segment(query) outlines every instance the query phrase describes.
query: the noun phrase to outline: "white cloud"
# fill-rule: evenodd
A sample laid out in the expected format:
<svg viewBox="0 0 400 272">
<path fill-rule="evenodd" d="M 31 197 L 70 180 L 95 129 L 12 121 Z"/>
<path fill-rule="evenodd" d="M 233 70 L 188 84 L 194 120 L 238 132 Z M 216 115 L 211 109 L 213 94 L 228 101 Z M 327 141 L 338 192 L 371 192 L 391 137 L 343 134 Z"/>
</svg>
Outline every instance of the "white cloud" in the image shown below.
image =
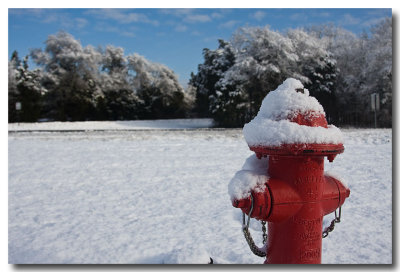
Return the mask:
<svg viewBox="0 0 400 272">
<path fill-rule="evenodd" d="M 230 20 L 226 22 L 219 25 L 220 28 L 231 28 L 235 26 L 235 25 L 239 23 L 239 21 L 235 20 Z"/>
<path fill-rule="evenodd" d="M 135 33 L 128 31 L 123 31 L 119 34 L 126 37 L 131 37 L 132 38 L 136 36 Z"/>
<path fill-rule="evenodd" d="M 112 26 L 102 23 L 100 23 L 95 27 L 96 31 L 107 32 L 111 33 L 115 33 L 122 36 L 129 37 L 135 37 L 135 32 L 134 34 L 135 27 L 127 27 L 129 28 L 123 27 L 124 28 L 120 27 L 114 25 Z"/>
<path fill-rule="evenodd" d="M 375 25 L 379 23 L 385 19 L 387 17 L 382 17 L 378 18 L 373 18 L 362 23 L 362 26 L 366 27 L 370 27 Z"/>
<path fill-rule="evenodd" d="M 195 30 L 191 32 L 191 35 L 196 36 L 200 36 L 203 34 L 200 32 Z"/>
<path fill-rule="evenodd" d="M 184 17 L 184 21 L 188 22 L 189 23 L 202 23 L 211 21 L 211 20 L 210 16 L 201 14 L 189 14 Z"/>
<path fill-rule="evenodd" d="M 331 14 L 328 12 L 318 12 L 316 16 L 326 18 L 331 17 Z"/>
<path fill-rule="evenodd" d="M 353 25 L 358 24 L 360 23 L 360 19 L 356 18 L 353 16 L 349 14 L 345 14 L 340 22 L 343 25 Z"/>
<path fill-rule="evenodd" d="M 56 9 L 48 8 L 50 9 L 43 8 L 45 9 L 37 8 L 24 8 L 22 9 L 9 9 L 9 14 L 11 15 L 23 17 L 29 17 L 33 19 L 35 23 L 52 24 L 56 25 L 60 28 L 67 29 L 65 30 L 72 29 L 82 29 L 88 25 L 88 21 L 84 18 L 78 17 L 74 17 L 73 15 L 66 12 L 62 9 Z"/>
<path fill-rule="evenodd" d="M 193 11 L 193 9 L 188 8 L 184 8 L 166 9 L 164 8 L 159 10 L 160 13 L 170 15 L 176 16 L 178 17 L 187 15 L 192 13 Z"/>
<path fill-rule="evenodd" d="M 40 20 L 42 23 L 49 24 L 59 24 L 62 28 L 71 29 L 81 29 L 85 27 L 88 23 L 88 21 L 84 18 L 76 17 L 78 18 L 71 17 L 71 15 L 66 13 L 62 13 L 54 12 L 54 10 L 49 10 L 46 12 L 42 13 Z"/>
<path fill-rule="evenodd" d="M 88 24 L 88 21 L 86 19 L 82 18 L 75 18 L 75 23 L 76 27 L 80 29 L 84 27 Z"/>
<path fill-rule="evenodd" d="M 33 16 L 39 18 L 40 18 L 44 15 L 46 11 L 50 10 L 51 9 L 35 8 L 9 8 L 8 11 L 10 15 L 25 16 Z"/>
<path fill-rule="evenodd" d="M 42 18 L 41 22 L 46 23 L 54 23 L 60 20 L 64 16 L 60 16 L 60 14 L 48 14 L 44 15 L 44 14 L 40 17 Z"/>
<path fill-rule="evenodd" d="M 294 21 L 302 20 L 306 20 L 307 18 L 307 16 L 303 13 L 295 13 L 291 15 L 290 14 L 290 19 Z"/>
<path fill-rule="evenodd" d="M 221 38 L 217 36 L 206 36 L 208 37 L 204 37 L 202 40 L 205 42 L 214 42 L 219 39 Z"/>
<path fill-rule="evenodd" d="M 184 22 L 189 23 L 203 23 L 212 21 L 212 19 L 221 17 L 221 14 L 214 12 L 213 13 L 209 15 L 205 14 L 199 14 L 195 12 L 199 11 L 196 9 L 179 8 L 175 9 L 161 9 L 160 12 L 162 14 L 171 15 L 179 18 L 183 20 Z"/>
<path fill-rule="evenodd" d="M 225 16 L 221 13 L 219 12 L 213 12 L 211 15 L 212 18 L 217 19 L 223 18 Z"/>
<path fill-rule="evenodd" d="M 174 30 L 178 32 L 184 32 L 188 29 L 186 25 L 180 24 L 179 24 L 175 26 Z"/>
<path fill-rule="evenodd" d="M 256 11 L 253 15 L 253 19 L 254 17 L 257 21 L 261 21 L 266 15 L 266 13 L 262 11 Z"/>
<path fill-rule="evenodd" d="M 86 13 L 91 14 L 104 19 L 109 19 L 114 20 L 121 24 L 127 24 L 136 22 L 143 23 L 148 23 L 157 26 L 160 24 L 157 20 L 151 20 L 144 14 L 132 12 L 127 12 L 123 9 L 92 9 Z"/>
</svg>

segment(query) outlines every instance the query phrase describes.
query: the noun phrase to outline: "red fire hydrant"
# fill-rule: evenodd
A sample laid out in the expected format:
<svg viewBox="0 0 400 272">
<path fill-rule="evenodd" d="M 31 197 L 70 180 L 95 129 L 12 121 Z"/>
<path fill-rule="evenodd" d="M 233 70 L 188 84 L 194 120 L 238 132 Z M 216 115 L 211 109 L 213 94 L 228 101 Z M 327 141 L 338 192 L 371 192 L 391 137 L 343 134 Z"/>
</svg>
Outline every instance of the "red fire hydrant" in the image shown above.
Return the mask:
<svg viewBox="0 0 400 272">
<path fill-rule="evenodd" d="M 323 233 L 323 217 L 341 208 L 345 200 L 350 195 L 350 190 L 337 179 L 324 173 L 324 157 L 332 162 L 336 155 L 344 151 L 343 144 L 334 137 L 326 136 L 325 130 L 336 129 L 333 134 L 337 132 L 337 127 L 328 126 L 324 112 L 317 107 L 304 102 L 304 106 L 298 107 L 291 105 L 286 105 L 286 110 L 280 113 L 275 112 L 263 113 L 261 108 L 258 115 L 265 118 L 254 125 L 263 125 L 266 133 L 275 133 L 276 137 L 283 134 L 284 140 L 278 144 L 268 138 L 258 141 L 251 139 L 252 135 L 245 137 L 251 150 L 255 152 L 258 159 L 267 158 L 265 166 L 265 182 L 256 188 L 252 188 L 248 196 L 240 199 L 232 198 L 233 206 L 239 208 L 250 217 L 268 222 L 268 238 L 264 248 L 266 258 L 265 263 L 272 264 L 317 264 L 321 262 L 322 237 L 332 230 L 333 226 Z M 271 95 L 270 104 L 279 107 L 279 96 L 283 97 L 287 95 L 307 100 L 314 99 L 311 104 L 315 103 L 316 99 L 308 96 L 308 91 L 302 87 L 301 83 L 293 79 L 288 79 L 276 91 L 284 93 Z M 320 133 L 320 136 L 307 136 L 307 131 Z M 304 134 L 304 142 L 298 142 L 298 134 Z M 340 221 L 340 213 L 331 224 Z M 246 134 L 257 133 L 257 128 Z M 262 107 L 267 107 L 268 101 L 264 101 Z M 294 134 L 292 138 L 285 137 L 290 133 Z M 291 102 L 296 103 L 296 99 L 286 99 Z M 294 128 L 285 130 L 286 125 Z"/>
</svg>

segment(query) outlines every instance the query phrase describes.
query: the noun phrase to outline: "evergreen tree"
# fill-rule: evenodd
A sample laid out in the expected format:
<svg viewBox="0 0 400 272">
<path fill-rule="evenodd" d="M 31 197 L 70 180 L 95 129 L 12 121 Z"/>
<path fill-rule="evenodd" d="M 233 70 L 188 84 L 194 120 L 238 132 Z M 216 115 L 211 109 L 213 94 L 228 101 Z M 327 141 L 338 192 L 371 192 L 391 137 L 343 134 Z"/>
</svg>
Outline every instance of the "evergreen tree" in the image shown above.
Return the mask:
<svg viewBox="0 0 400 272">
<path fill-rule="evenodd" d="M 192 72 L 189 85 L 194 87 L 196 91 L 196 95 L 195 110 L 198 115 L 202 117 L 213 117 L 218 124 L 226 126 L 235 126 L 237 122 L 241 123 L 239 120 L 243 119 L 243 113 L 235 107 L 241 100 L 238 92 L 235 93 L 235 85 L 232 81 L 225 85 L 221 81 L 226 71 L 234 65 L 235 61 L 235 52 L 230 43 L 223 40 L 219 40 L 219 46 L 217 50 L 212 50 L 205 48 L 203 51 L 204 63 L 198 66 L 198 71 L 195 76 Z"/>
<path fill-rule="evenodd" d="M 173 71 L 167 67 L 161 64 L 151 62 L 136 53 L 127 57 L 129 68 L 133 70 L 135 74 L 132 83 L 136 90 L 139 99 L 140 113 L 141 118 L 148 119 L 183 118 L 186 113 L 185 96 L 184 91 Z"/>
<path fill-rule="evenodd" d="M 16 52 L 13 54 L 9 63 L 9 85 L 8 96 L 9 122 L 35 122 L 40 118 L 41 114 L 42 98 L 46 91 L 41 84 L 41 79 L 42 75 L 41 70 L 37 69 L 30 71 L 28 65 L 28 56 L 26 56 L 22 62 L 20 61 Z M 18 102 L 21 107 L 18 111 L 16 108 Z"/>
</svg>

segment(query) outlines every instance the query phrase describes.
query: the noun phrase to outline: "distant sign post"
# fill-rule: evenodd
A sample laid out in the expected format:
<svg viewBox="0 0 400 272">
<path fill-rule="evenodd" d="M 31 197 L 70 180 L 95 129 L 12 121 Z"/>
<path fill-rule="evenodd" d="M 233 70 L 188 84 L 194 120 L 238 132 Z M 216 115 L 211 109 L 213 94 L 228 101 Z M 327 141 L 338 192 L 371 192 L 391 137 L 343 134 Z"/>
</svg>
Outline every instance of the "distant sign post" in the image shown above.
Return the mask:
<svg viewBox="0 0 400 272">
<path fill-rule="evenodd" d="M 20 102 L 16 102 L 15 107 L 17 111 L 20 111 L 22 108 L 22 103 Z"/>
<path fill-rule="evenodd" d="M 20 112 L 22 109 L 22 103 L 20 102 L 16 102 L 15 104 L 15 108 L 17 112 L 17 121 L 19 124 L 20 118 Z"/>
<path fill-rule="evenodd" d="M 379 94 L 377 93 L 372 93 L 371 96 L 371 108 L 374 112 L 374 118 L 375 128 L 377 128 L 377 120 L 376 113 L 380 108 L 380 103 Z"/>
</svg>

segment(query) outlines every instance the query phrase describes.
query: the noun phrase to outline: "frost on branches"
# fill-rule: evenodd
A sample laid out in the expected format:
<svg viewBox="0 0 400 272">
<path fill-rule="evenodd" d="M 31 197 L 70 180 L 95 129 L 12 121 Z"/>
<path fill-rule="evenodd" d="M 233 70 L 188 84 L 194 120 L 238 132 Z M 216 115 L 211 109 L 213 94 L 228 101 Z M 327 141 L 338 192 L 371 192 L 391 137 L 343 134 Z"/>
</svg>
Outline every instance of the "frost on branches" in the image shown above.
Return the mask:
<svg viewBox="0 0 400 272">
<path fill-rule="evenodd" d="M 262 100 L 269 91 L 277 87 L 285 78 L 291 77 L 296 78 L 311 86 L 313 91 L 331 93 L 333 89 L 336 71 L 335 62 L 330 54 L 326 49 L 326 44 L 303 30 L 291 30 L 286 36 L 267 27 L 261 28 L 250 27 L 241 28 L 235 33 L 230 42 L 220 41 L 220 47 L 216 50 L 205 49 L 204 63 L 199 66 L 197 75 L 192 76 L 191 84 L 197 88 L 197 109 L 201 108 L 204 115 L 210 114 L 222 126 L 241 126 L 252 119 L 257 112 Z M 317 84 L 311 85 L 316 80 Z"/>
<path fill-rule="evenodd" d="M 45 43 L 45 48 L 32 50 L 30 56 L 37 65 L 38 69 L 28 72 L 35 76 L 34 80 L 30 77 L 25 77 L 24 84 L 29 87 L 38 85 L 47 92 L 41 93 L 38 98 L 39 113 L 45 118 L 62 121 L 107 120 L 123 120 L 169 118 L 183 118 L 190 107 L 189 103 L 192 101 L 184 91 L 173 71 L 164 65 L 152 62 L 137 54 L 125 56 L 123 48 L 108 45 L 104 48 L 100 47 L 96 48 L 90 45 L 85 47 L 69 33 L 60 32 L 49 36 Z M 17 76 L 22 73 L 17 71 L 19 61 L 16 55 L 9 65 L 10 93 L 15 93 Z M 21 110 L 28 115 L 33 115 L 28 112 L 27 102 L 23 101 Z M 10 111 L 11 121 L 15 121 L 15 112 Z M 21 120 L 24 121 L 37 121 L 38 115 L 32 120 Z"/>
<path fill-rule="evenodd" d="M 370 96 L 371 92 L 379 92 L 381 99 L 381 110 L 378 114 L 378 121 L 384 126 L 391 126 L 392 84 L 392 18 L 386 18 L 371 28 L 371 36 L 365 34 L 358 36 L 350 32 L 332 25 L 324 25 L 312 26 L 306 29 L 290 29 L 285 33 L 274 31 L 267 27 L 246 27 L 238 29 L 229 41 L 222 41 L 216 50 L 204 49 L 204 63 L 199 65 L 197 74 L 192 74 L 190 85 L 196 90 L 196 112 L 205 117 L 213 117 L 220 126 L 230 126 L 241 127 L 255 117 L 263 99 L 269 90 L 273 90 L 288 77 L 298 79 L 321 104 L 325 110 L 327 122 L 339 125 L 371 126 Z"/>
<path fill-rule="evenodd" d="M 9 122 L 15 122 L 28 121 L 33 122 L 37 120 L 40 116 L 41 107 L 40 103 L 41 97 L 45 95 L 47 91 L 45 87 L 41 84 L 41 80 L 43 77 L 43 71 L 39 69 L 29 70 L 28 63 L 28 57 L 25 57 L 22 62 L 18 56 L 18 54 L 15 50 L 8 65 L 8 98 Z M 16 103 L 20 103 L 22 105 L 22 109 L 16 111 Z"/>
</svg>

